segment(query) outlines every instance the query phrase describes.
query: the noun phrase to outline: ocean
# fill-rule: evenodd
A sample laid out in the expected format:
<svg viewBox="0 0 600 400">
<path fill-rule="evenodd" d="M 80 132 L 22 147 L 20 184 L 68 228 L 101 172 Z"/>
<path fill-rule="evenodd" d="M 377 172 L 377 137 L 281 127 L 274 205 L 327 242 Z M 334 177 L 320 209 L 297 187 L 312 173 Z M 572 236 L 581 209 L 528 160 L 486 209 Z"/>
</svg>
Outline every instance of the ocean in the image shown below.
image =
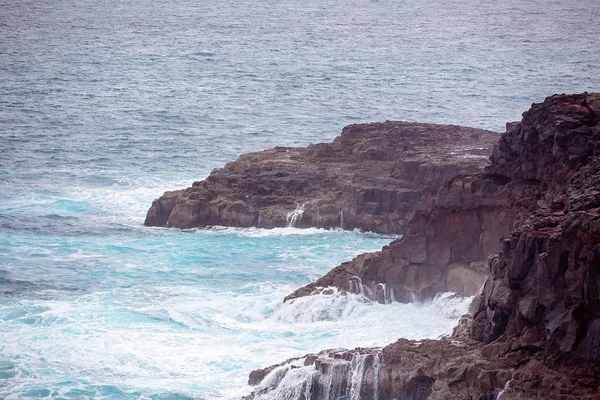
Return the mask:
<svg viewBox="0 0 600 400">
<path fill-rule="evenodd" d="M 427 304 L 374 304 L 356 295 L 315 296 L 283 304 L 284 296 L 360 253 L 378 250 L 395 238 L 366 232 L 285 228 L 271 230 L 216 227 L 186 230 L 143 227 L 143 220 L 152 200 L 167 190 L 186 187 L 242 153 L 278 146 L 300 146 L 332 140 L 347 124 L 391 120 L 459 124 L 502 132 L 506 122 L 516 120 L 532 104 L 553 93 L 600 91 L 599 4 L 596 0 L 570 2 L 548 0 L 516 1 L 320 0 L 181 1 L 0 0 L 0 399 L 234 399 L 249 393 L 247 378 L 249 371 L 327 348 L 385 345 L 399 338 L 436 338 L 449 332 L 470 301 L 445 295 Z"/>
</svg>

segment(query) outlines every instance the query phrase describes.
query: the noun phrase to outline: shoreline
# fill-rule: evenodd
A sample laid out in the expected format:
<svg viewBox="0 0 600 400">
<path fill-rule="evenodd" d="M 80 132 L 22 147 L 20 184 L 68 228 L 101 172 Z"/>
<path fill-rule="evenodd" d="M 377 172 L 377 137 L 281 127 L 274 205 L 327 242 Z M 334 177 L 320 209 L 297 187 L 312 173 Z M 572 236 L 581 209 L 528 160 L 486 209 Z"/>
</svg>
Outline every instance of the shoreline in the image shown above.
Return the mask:
<svg viewBox="0 0 600 400">
<path fill-rule="evenodd" d="M 449 288 L 474 295 L 486 281 L 471 318 L 464 317 L 450 339 L 416 342 L 401 340 L 380 350 L 328 351 L 306 357 L 302 365 L 283 364 L 250 374 L 256 389 L 247 399 L 275 399 L 282 390 L 298 399 L 375 398 L 384 399 L 499 398 L 505 399 L 530 398 L 593 398 L 600 387 L 600 369 L 594 366 L 600 355 L 594 345 L 600 338 L 600 321 L 594 310 L 599 309 L 600 280 L 594 270 L 600 263 L 600 204 L 596 192 L 600 169 L 600 93 L 554 96 L 532 106 L 520 123 L 507 124 L 507 132 L 493 139 L 496 144 L 462 146 L 456 154 L 458 140 L 442 125 L 390 123 L 349 126 L 332 144 L 312 145 L 304 149 L 281 148 L 245 155 L 185 190 L 166 193 L 149 211 L 146 225 L 184 226 L 222 220 L 231 225 L 275 227 L 291 213 L 308 227 L 338 223 L 356 227 L 377 223 L 380 232 L 397 232 L 405 235 L 378 252 L 362 255 L 333 269 L 327 275 L 288 296 L 285 300 L 325 292 L 329 286 L 352 293 L 362 293 L 373 301 L 428 299 Z M 294 215 L 290 198 L 320 196 L 314 207 L 296 206 Z M 491 154 L 489 163 L 472 151 Z M 346 156 L 342 169 L 335 157 Z M 452 163 L 429 162 L 433 159 L 447 161 L 450 153 Z M 319 180 L 319 172 L 335 175 Z M 470 141 L 482 138 L 472 134 Z"/>
</svg>

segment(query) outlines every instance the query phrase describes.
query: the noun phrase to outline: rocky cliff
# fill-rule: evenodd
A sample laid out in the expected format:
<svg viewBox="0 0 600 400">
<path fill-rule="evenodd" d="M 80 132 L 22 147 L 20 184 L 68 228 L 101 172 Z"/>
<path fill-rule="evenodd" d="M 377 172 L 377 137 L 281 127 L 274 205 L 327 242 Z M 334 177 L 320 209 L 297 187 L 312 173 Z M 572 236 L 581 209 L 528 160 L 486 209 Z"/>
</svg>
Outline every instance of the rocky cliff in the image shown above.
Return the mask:
<svg viewBox="0 0 600 400">
<path fill-rule="evenodd" d="M 401 340 L 382 349 L 364 349 L 327 351 L 254 373 L 252 383 L 258 386 L 250 398 L 329 399 L 546 399 L 600 399 L 600 93 L 578 95 L 555 95 L 532 107 L 519 123 L 509 124 L 492 153 L 490 166 L 480 174 L 459 174 L 444 181 L 427 207 L 418 209 L 408 224 L 405 236 L 376 254 L 361 256 L 338 267 L 316 282 L 292 294 L 289 298 L 310 294 L 332 285 L 351 291 L 360 291 L 377 298 L 391 286 L 399 299 L 408 291 L 424 295 L 463 284 L 477 284 L 469 278 L 469 271 L 482 267 L 472 264 L 486 258 L 487 279 L 481 296 L 476 304 L 473 319 L 464 318 L 451 339 L 417 342 Z"/>
<path fill-rule="evenodd" d="M 403 233 L 403 237 L 376 253 L 363 255 L 341 265 L 317 281 L 291 294 L 286 300 L 316 293 L 326 294 L 330 285 L 384 302 L 414 300 L 448 290 L 471 295 L 484 288 L 474 306 L 473 318 L 464 317 L 452 338 L 436 341 L 399 341 L 380 349 L 331 350 L 292 360 L 252 373 L 249 382 L 257 387 L 249 398 L 262 399 L 528 399 L 600 399 L 600 93 L 575 95 L 555 95 L 525 112 L 521 122 L 508 124 L 502 137 L 485 131 L 449 126 L 393 122 L 350 126 L 332 143 L 299 148 L 281 148 L 244 155 L 188 189 L 167 193 L 153 203 L 146 220 L 147 225 L 183 227 L 222 225 L 273 227 L 283 225 L 356 228 L 386 233 Z M 491 153 L 490 163 L 482 156 Z"/>
<path fill-rule="evenodd" d="M 501 240 L 511 238 L 511 232 L 537 210 L 552 210 L 563 214 L 583 211 L 597 204 L 598 181 L 594 157 L 596 151 L 597 113 L 596 95 L 556 96 L 534 106 L 525 114 L 522 122 L 509 124 L 505 133 L 494 148 L 491 158 L 492 163 L 480 174 L 457 174 L 440 185 L 428 205 L 417 210 L 408 222 L 405 236 L 378 252 L 362 255 L 333 269 L 327 275 L 287 296 L 286 300 L 321 292 L 324 287 L 334 286 L 346 291 L 365 294 L 369 298 L 382 302 L 392 300 L 405 302 L 432 297 L 441 291 L 452 291 L 466 295 L 477 294 L 487 274 L 485 263 L 487 256 L 501 252 Z"/>
<path fill-rule="evenodd" d="M 527 180 L 535 183 L 538 189 L 536 195 L 520 201 L 535 202 L 537 209 L 525 218 L 503 243 L 502 252 L 490 259 L 491 272 L 475 314 L 474 337 L 485 342 L 495 340 L 514 341 L 518 346 L 542 349 L 561 357 L 565 355 L 600 361 L 600 95 L 551 96 L 542 104 L 534 105 L 519 124 L 511 125 L 494 150 L 489 171 L 502 174 L 512 180 Z"/>
<path fill-rule="evenodd" d="M 508 236 L 514 225 L 515 209 L 504 208 L 509 196 L 530 190 L 529 185 L 505 185 L 505 181 L 499 177 L 473 174 L 454 176 L 438 188 L 428 209 L 417 210 L 407 224 L 407 230 L 402 239 L 393 242 L 378 252 L 361 255 L 335 268 L 323 277 L 287 296 L 286 301 L 302 296 L 320 293 L 324 288 L 335 286 L 344 291 L 363 294 L 370 299 L 385 303 L 391 301 L 408 302 L 433 298 L 437 293 L 450 291 L 469 296 L 477 294 L 484 282 L 487 272 L 485 264 L 486 256 L 500 250 L 499 238 Z"/>
<path fill-rule="evenodd" d="M 186 228 L 216 225 L 269 228 L 286 226 L 358 229 L 382 233 L 405 233 L 407 221 L 420 209 L 428 209 L 430 201 L 442 183 L 455 176 L 477 175 L 488 162 L 488 156 L 499 135 L 485 130 L 454 126 L 396 122 L 350 125 L 331 143 L 311 145 L 305 148 L 279 148 L 243 155 L 219 169 L 215 169 L 206 180 L 195 182 L 191 188 L 169 192 L 153 202 L 147 214 L 145 225 Z"/>
<path fill-rule="evenodd" d="M 406 302 L 429 299 L 441 292 L 451 291 L 470 296 L 477 294 L 484 282 L 487 273 L 485 263 L 487 255 L 500 251 L 500 238 L 507 237 L 513 229 L 518 216 L 525 210 L 533 209 L 537 206 L 514 199 L 528 198 L 538 191 L 538 183 L 528 180 L 513 180 L 492 170 L 486 172 L 482 170 L 475 173 L 458 173 L 437 183 L 437 188 L 429 187 L 428 202 L 421 202 L 406 224 L 405 235 L 378 252 L 360 255 L 353 260 L 342 264 L 331 271 L 327 275 L 287 296 L 286 301 L 302 296 L 319 293 L 325 288 L 335 286 L 344 291 L 362 294 L 371 299 L 381 302 L 395 301 Z"/>
</svg>

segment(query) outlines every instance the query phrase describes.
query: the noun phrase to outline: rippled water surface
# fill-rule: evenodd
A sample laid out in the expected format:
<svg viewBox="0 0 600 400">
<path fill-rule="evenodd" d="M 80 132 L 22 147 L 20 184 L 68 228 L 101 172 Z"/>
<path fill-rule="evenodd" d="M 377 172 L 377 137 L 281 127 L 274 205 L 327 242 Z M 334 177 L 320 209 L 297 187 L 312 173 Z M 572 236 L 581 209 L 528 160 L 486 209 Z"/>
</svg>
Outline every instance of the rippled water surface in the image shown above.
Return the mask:
<svg viewBox="0 0 600 400">
<path fill-rule="evenodd" d="M 50 1 L 0 0 L 0 398 L 210 399 L 235 397 L 247 393 L 246 374 L 252 369 L 325 348 L 384 345 L 401 336 L 412 338 L 435 337 L 448 332 L 467 303 L 458 301 L 423 305 L 373 305 L 356 296 L 315 297 L 282 306 L 283 296 L 359 253 L 378 249 L 393 238 L 354 232 L 285 229 L 265 230 L 222 228 L 186 231 L 142 227 L 143 217 L 152 200 L 166 190 L 186 186 L 243 152 L 281 145 L 301 145 L 332 140 L 346 124 L 390 119 L 459 124 L 502 131 L 505 122 L 519 119 L 522 111 L 552 93 L 600 90 L 600 23 L 600 4 L 595 0 L 567 1 L 367 1 L 252 1 Z"/>
</svg>

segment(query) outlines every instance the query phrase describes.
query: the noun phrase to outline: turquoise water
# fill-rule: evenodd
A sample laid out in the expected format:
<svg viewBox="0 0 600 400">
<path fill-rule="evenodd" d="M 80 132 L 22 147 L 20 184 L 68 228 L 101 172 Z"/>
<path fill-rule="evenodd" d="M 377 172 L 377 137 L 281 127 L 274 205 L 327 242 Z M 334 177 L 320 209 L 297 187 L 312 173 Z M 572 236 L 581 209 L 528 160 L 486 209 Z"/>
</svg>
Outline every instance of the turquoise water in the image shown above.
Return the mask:
<svg viewBox="0 0 600 400">
<path fill-rule="evenodd" d="M 518 119 L 522 111 L 552 93 L 600 90 L 599 7 L 597 0 L 573 2 L 547 1 L 464 2 L 368 0 L 294 2 L 263 0 L 253 2 L 186 0 L 120 2 L 0 0 L 0 398 L 214 399 L 247 395 L 246 378 L 252 369 L 325 348 L 384 345 L 400 337 L 435 337 L 448 332 L 467 303 L 444 299 L 429 305 L 371 304 L 356 296 L 313 297 L 282 306 L 282 297 L 361 252 L 377 250 L 393 239 L 367 233 L 297 229 L 262 230 L 223 228 L 185 231 L 142 227 L 146 209 L 165 190 L 188 186 L 239 154 L 278 145 L 301 145 L 332 140 L 346 124 L 392 119 L 460 124 L 502 131 L 505 122 Z"/>
<path fill-rule="evenodd" d="M 373 250 L 390 240 L 372 235 L 341 232 L 282 230 L 276 231 L 218 229 L 187 232 L 131 227 L 113 235 L 38 235 L 34 233 L 3 233 L 1 237 L 5 265 L 0 272 L 2 301 L 0 305 L 1 359 L 3 384 L 0 393 L 8 398 L 44 393 L 60 397 L 92 395 L 99 396 L 168 398 L 173 395 L 209 398 L 234 384 L 244 386 L 248 369 L 296 352 L 307 352 L 314 346 L 339 341 L 344 329 L 338 316 L 319 328 L 319 322 L 296 325 L 282 322 L 273 314 L 279 309 L 282 298 L 296 287 L 360 251 Z M 318 321 L 317 314 L 308 317 Z"/>
</svg>

